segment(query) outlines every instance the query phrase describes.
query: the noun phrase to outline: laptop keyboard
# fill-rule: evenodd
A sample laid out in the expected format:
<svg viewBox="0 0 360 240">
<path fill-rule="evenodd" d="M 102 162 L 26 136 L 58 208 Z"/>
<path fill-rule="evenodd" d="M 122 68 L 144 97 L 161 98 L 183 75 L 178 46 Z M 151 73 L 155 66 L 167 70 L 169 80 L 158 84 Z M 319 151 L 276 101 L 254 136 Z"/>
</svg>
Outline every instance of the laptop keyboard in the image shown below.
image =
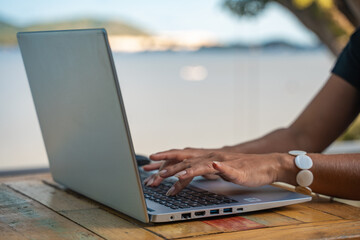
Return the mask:
<svg viewBox="0 0 360 240">
<path fill-rule="evenodd" d="M 166 193 L 170 187 L 175 183 L 170 180 L 164 180 L 160 185 L 156 187 L 144 186 L 143 189 L 145 198 L 163 205 L 172 209 L 181 209 L 186 208 L 207 206 L 225 204 L 239 202 L 235 200 L 222 195 L 217 194 L 201 189 L 190 186 L 188 186 L 175 196 L 166 196 Z"/>
</svg>

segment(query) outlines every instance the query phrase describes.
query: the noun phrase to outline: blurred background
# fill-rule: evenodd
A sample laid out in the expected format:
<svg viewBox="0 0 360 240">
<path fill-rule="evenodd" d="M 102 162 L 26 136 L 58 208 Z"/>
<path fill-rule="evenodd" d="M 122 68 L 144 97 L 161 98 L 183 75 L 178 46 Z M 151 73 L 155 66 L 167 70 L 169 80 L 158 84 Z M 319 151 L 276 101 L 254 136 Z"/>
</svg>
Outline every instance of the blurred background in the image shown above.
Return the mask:
<svg viewBox="0 0 360 240">
<path fill-rule="evenodd" d="M 34 0 L 0 1 L 0 173 L 18 170 L 35 169 L 44 169 L 48 167 L 47 158 L 31 95 L 16 38 L 16 32 L 22 31 L 91 28 L 104 27 L 108 32 L 136 152 L 145 155 L 170 148 L 197 147 L 217 147 L 234 144 L 261 136 L 275 128 L 288 126 L 300 113 L 325 82 L 338 55 L 359 22 L 360 5 L 357 1 L 319 0 L 190 0 L 175 1 L 157 0 L 153 1 L 137 0 L 128 1 L 105 0 L 68 0 L 56 1 Z M 346 152 L 359 151 L 357 140 L 360 135 L 360 128 L 357 121 L 338 141 L 349 140 L 336 144 L 328 152 Z"/>
</svg>

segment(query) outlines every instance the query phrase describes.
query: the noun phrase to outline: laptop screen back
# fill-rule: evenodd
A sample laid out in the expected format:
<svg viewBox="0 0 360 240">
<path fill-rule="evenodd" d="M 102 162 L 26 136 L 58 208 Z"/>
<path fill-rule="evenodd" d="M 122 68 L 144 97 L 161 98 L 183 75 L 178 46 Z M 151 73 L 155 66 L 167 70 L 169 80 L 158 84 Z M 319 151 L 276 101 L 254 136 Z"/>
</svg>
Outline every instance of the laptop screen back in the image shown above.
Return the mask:
<svg viewBox="0 0 360 240">
<path fill-rule="evenodd" d="M 25 67 L 37 113 L 53 177 L 58 182 L 80 193 L 144 222 L 148 221 L 145 203 L 140 184 L 129 131 L 112 57 L 107 41 L 107 36 L 105 30 L 101 29 L 79 30 L 19 33 L 18 39 Z"/>
</svg>

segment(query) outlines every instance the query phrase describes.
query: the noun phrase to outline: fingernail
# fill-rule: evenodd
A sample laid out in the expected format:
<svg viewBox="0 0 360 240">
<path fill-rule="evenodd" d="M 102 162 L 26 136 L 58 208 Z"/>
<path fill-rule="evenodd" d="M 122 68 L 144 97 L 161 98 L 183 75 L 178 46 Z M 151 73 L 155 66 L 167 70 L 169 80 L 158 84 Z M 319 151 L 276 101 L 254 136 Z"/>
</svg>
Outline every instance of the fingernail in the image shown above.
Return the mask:
<svg viewBox="0 0 360 240">
<path fill-rule="evenodd" d="M 175 177 L 179 177 L 178 178 L 181 176 L 185 175 L 187 173 L 186 170 L 184 170 L 180 172 L 175 175 Z"/>
<path fill-rule="evenodd" d="M 214 164 L 218 166 L 222 165 L 221 164 L 221 163 L 217 161 L 213 161 L 213 165 Z"/>
<path fill-rule="evenodd" d="M 170 196 L 175 189 L 175 187 L 173 186 L 167 191 L 166 196 Z"/>
<path fill-rule="evenodd" d="M 150 186 L 154 181 L 154 179 L 152 177 L 150 180 L 149 178 L 148 184 L 147 182 L 146 186 Z"/>
<path fill-rule="evenodd" d="M 160 173 L 158 173 L 160 176 L 163 175 L 167 173 L 167 170 L 165 169 L 158 172 Z"/>
<path fill-rule="evenodd" d="M 143 184 L 146 184 L 149 180 L 151 177 L 152 176 L 147 177 L 143 182 Z"/>
</svg>

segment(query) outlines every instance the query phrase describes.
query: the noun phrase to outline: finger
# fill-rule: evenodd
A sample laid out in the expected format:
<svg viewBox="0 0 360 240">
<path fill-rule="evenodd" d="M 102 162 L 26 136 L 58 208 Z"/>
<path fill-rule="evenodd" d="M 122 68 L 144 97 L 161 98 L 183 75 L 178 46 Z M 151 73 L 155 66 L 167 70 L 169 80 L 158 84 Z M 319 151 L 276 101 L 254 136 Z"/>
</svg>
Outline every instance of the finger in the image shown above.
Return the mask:
<svg viewBox="0 0 360 240">
<path fill-rule="evenodd" d="M 153 183 L 151 185 L 152 187 L 156 187 L 156 186 L 160 185 L 160 183 L 165 179 L 161 177 L 158 175 L 160 174 L 156 174 L 156 176 L 154 176 Z"/>
<path fill-rule="evenodd" d="M 147 171 L 151 171 L 159 169 L 163 163 L 161 162 L 155 162 L 157 163 L 153 163 L 143 166 L 143 168 L 142 166 L 143 170 Z"/>
<path fill-rule="evenodd" d="M 181 161 L 188 158 L 191 158 L 192 155 L 187 151 L 185 150 L 168 150 L 170 151 L 166 151 L 157 153 L 150 155 L 150 159 L 155 161 L 164 160 L 172 160 Z"/>
<path fill-rule="evenodd" d="M 173 196 L 177 194 L 178 193 L 189 184 L 192 180 L 192 178 L 191 178 L 184 180 L 180 180 L 178 181 L 170 188 L 166 194 L 168 196 Z"/>
<path fill-rule="evenodd" d="M 240 172 L 234 168 L 229 166 L 225 163 L 221 163 L 216 161 L 215 160 L 212 164 L 215 170 L 216 169 L 218 171 L 220 176 L 226 180 L 232 182 L 236 184 L 242 184 L 242 182 L 240 176 Z"/>
<path fill-rule="evenodd" d="M 143 181 L 143 184 L 147 185 L 148 182 L 152 176 L 152 175 L 148 177 Z"/>
<path fill-rule="evenodd" d="M 152 175 L 145 179 L 143 182 L 146 186 L 150 186 L 154 181 L 154 179 L 157 174 L 152 174 Z"/>
<path fill-rule="evenodd" d="M 162 182 L 164 178 L 160 176 L 159 175 L 160 171 L 161 173 L 165 167 L 170 166 L 174 164 L 172 161 L 163 161 L 162 160 L 161 165 L 159 168 L 159 172 L 151 176 L 153 177 L 148 181 L 151 181 L 151 183 L 148 182 L 148 186 L 156 187 L 157 186 Z"/>
<path fill-rule="evenodd" d="M 192 166 L 187 168 L 176 174 L 177 177 L 181 180 L 198 176 L 214 175 L 215 174 L 219 172 L 213 167 L 212 161 L 208 160 L 209 161 L 205 161 L 192 165 Z"/>
<path fill-rule="evenodd" d="M 184 170 L 191 166 L 191 162 L 195 161 L 197 160 L 186 160 L 188 161 L 184 161 L 177 163 L 173 164 L 169 164 L 160 171 L 159 172 L 159 176 L 166 178 L 174 175 L 178 177 L 186 173 Z"/>
<path fill-rule="evenodd" d="M 221 177 L 215 174 L 206 174 L 202 176 L 205 177 L 203 178 L 210 180 L 215 180 L 220 178 Z"/>
</svg>

